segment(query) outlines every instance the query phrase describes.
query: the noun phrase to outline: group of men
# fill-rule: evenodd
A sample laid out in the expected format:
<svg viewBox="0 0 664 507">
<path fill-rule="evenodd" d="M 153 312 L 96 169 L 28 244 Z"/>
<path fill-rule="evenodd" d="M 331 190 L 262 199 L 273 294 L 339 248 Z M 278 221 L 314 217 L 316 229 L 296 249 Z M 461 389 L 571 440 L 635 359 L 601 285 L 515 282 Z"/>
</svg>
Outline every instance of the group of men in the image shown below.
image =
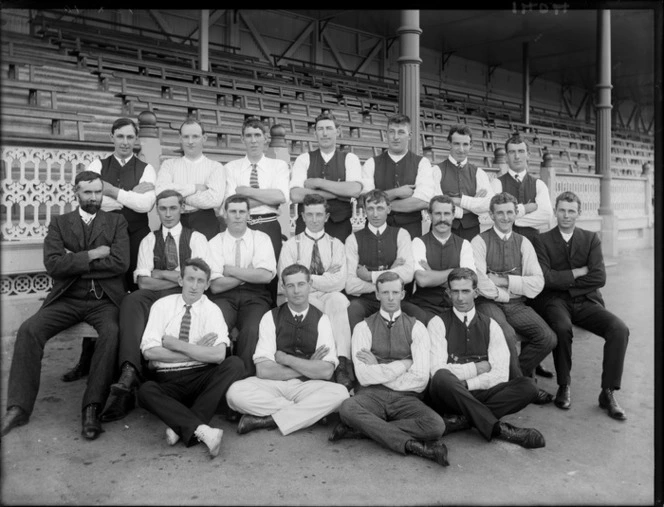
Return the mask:
<svg viewBox="0 0 664 507">
<path fill-rule="evenodd" d="M 388 150 L 362 164 L 356 155 L 337 150 L 338 122 L 328 111 L 314 120 L 318 149 L 298 156 L 291 171 L 285 162 L 265 157 L 267 127 L 257 118 L 248 118 L 241 129 L 247 156 L 222 165 L 202 155 L 206 135 L 200 122 L 187 119 L 179 129 L 184 157 L 166 160 L 158 172 L 133 154 L 139 130 L 131 119 L 121 118 L 111 127 L 115 153 L 75 176 L 78 210 L 52 218 L 44 244 L 44 263 L 55 284 L 40 310 L 19 328 L 14 351 L 2 435 L 27 422 L 36 403 L 44 344 L 60 331 L 82 320 L 94 326 L 98 334 L 87 365 L 81 360 L 67 380 L 89 376 L 82 404 L 82 435 L 93 441 L 103 431 L 101 423 L 122 419 L 137 403 L 165 422 L 168 444 L 205 442 L 212 457 L 219 453 L 223 431 L 208 425 L 215 413 L 225 411 L 241 435 L 262 428 L 277 428 L 285 435 L 309 426 L 338 411 L 341 419 L 329 440 L 369 437 L 387 448 L 449 464 L 444 435 L 474 426 L 485 439 L 500 438 L 530 449 L 545 446 L 544 436 L 534 428 L 519 428 L 500 420 L 534 402 L 570 409 L 573 323 L 605 338 L 599 405 L 617 420 L 627 417 L 613 395 L 620 385 L 629 331 L 620 319 L 605 309 L 599 290 L 606 281 L 599 236 L 575 227 L 582 205 L 575 193 L 562 192 L 554 203 L 557 225 L 547 232 L 554 212 L 545 183 L 528 174 L 528 145 L 518 134 L 505 142 L 509 170 L 491 182 L 484 171 L 467 162 L 473 134 L 465 124 L 453 127 L 449 132 L 450 156 L 438 166 L 410 151 L 410 119 L 402 114 L 387 119 Z M 545 372 L 540 362 L 552 351 L 559 389 L 555 396 L 537 387 L 535 371 Z M 289 200 L 299 204 L 295 235 L 283 242 L 277 208 Z M 352 232 L 352 199 L 357 198 L 367 217 L 365 228 Z M 150 232 L 147 213 L 154 205 L 162 226 Z M 488 212 L 494 226 L 481 233 L 479 216 Z M 422 213 L 426 208 L 432 229 L 422 235 Z M 286 301 L 277 306 L 278 291 Z"/>
</svg>

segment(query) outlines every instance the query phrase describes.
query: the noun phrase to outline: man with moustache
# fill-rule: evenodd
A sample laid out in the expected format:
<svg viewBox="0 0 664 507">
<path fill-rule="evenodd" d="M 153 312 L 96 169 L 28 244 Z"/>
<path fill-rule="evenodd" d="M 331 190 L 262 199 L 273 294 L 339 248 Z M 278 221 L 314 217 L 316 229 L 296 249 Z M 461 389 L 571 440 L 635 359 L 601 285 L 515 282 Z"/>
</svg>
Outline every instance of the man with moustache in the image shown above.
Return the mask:
<svg viewBox="0 0 664 507">
<path fill-rule="evenodd" d="M 48 273 L 53 279 L 53 287 L 38 312 L 23 323 L 17 334 L 8 382 L 7 413 L 2 424 L 1 436 L 5 435 L 14 428 L 27 423 L 33 411 L 39 388 L 43 352 L 47 341 L 62 330 L 82 321 L 90 323 L 99 335 L 92 359 L 90 372 L 82 403 L 82 434 L 85 439 L 94 440 L 103 432 L 99 416 L 108 396 L 114 373 L 118 338 L 118 310 L 125 294 L 124 276 L 129 266 L 129 241 L 126 218 L 118 214 L 105 212 L 100 209 L 103 192 L 103 183 L 98 173 L 84 170 L 75 177 L 75 190 L 79 208 L 69 213 L 52 217 L 44 243 L 44 264 Z"/>
<path fill-rule="evenodd" d="M 293 165 L 290 183 L 290 197 L 293 202 L 302 203 L 305 195 L 318 194 L 326 199 L 330 210 L 328 219 L 325 223 L 325 232 L 343 243 L 352 232 L 352 206 L 349 199 L 359 197 L 363 187 L 362 180 L 362 168 L 359 158 L 353 153 L 344 153 L 337 150 L 336 141 L 339 134 L 339 126 L 333 114 L 327 111 L 320 114 L 315 120 L 315 133 L 318 149 L 311 152 L 303 153 L 298 156 Z M 302 204 L 298 208 L 295 233 L 299 234 L 306 228 L 302 216 Z"/>
<path fill-rule="evenodd" d="M 433 167 L 433 177 L 435 191 L 451 197 L 455 206 L 455 213 L 452 228 L 453 233 L 469 241 L 480 232 L 479 215 L 488 211 L 490 199 L 494 194 L 488 177 L 485 172 L 468 161 L 468 156 L 472 143 L 472 130 L 466 125 L 457 124 L 451 127 L 447 138 L 449 145 L 449 157 L 441 163 Z"/>
</svg>

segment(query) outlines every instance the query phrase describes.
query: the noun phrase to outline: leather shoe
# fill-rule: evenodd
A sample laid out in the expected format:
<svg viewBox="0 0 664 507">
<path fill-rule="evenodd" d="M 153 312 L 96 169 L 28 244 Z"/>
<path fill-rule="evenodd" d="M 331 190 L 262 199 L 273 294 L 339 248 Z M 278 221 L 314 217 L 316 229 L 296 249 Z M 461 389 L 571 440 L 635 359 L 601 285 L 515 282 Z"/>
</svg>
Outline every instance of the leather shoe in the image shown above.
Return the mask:
<svg viewBox="0 0 664 507">
<path fill-rule="evenodd" d="M 335 372 L 335 381 L 340 384 L 344 386 L 349 392 L 353 389 L 353 382 L 350 375 L 350 364 L 353 364 L 345 357 L 340 355 L 339 360 L 339 364 Z"/>
<path fill-rule="evenodd" d="M 70 382 L 78 380 L 88 375 L 95 346 L 95 338 L 85 337 L 82 342 L 82 348 L 80 357 L 76 365 L 69 371 L 62 375 L 61 380 L 64 382 Z"/>
<path fill-rule="evenodd" d="M 554 403 L 558 408 L 563 409 L 569 409 L 571 405 L 571 394 L 569 385 L 560 385 L 557 391 L 555 398 Z"/>
<path fill-rule="evenodd" d="M 362 439 L 367 438 L 365 434 L 360 431 L 353 428 L 349 426 L 342 422 L 339 422 L 327 440 L 332 441 L 337 441 L 343 439 Z"/>
<path fill-rule="evenodd" d="M 537 396 L 533 403 L 537 405 L 542 405 L 547 404 L 553 401 L 554 397 L 553 394 L 549 393 L 543 389 L 539 389 L 538 392 Z"/>
<path fill-rule="evenodd" d="M 138 373 L 134 367 L 134 366 L 127 362 L 125 362 L 122 367 L 121 375 L 117 383 L 112 384 L 110 388 L 112 394 L 117 395 L 130 394 L 134 388 L 140 384 Z"/>
<path fill-rule="evenodd" d="M 436 462 L 442 466 L 449 466 L 448 455 L 448 451 L 446 445 L 440 439 L 432 442 L 423 442 L 415 440 L 410 440 L 406 442 L 406 451 L 410 453 Z"/>
<path fill-rule="evenodd" d="M 602 409 L 607 409 L 609 416 L 615 419 L 620 420 L 627 420 L 626 414 L 623 408 L 619 405 L 615 399 L 613 389 L 603 388 L 599 396 L 599 404 Z"/>
<path fill-rule="evenodd" d="M 554 377 L 554 373 L 547 369 L 541 364 L 540 364 L 536 367 L 535 371 L 536 375 L 537 375 L 544 378 L 552 378 Z"/>
<path fill-rule="evenodd" d="M 82 420 L 82 434 L 87 440 L 95 440 L 103 430 L 101 424 L 98 414 L 100 407 L 96 402 L 88 405 L 83 409 Z"/>
<path fill-rule="evenodd" d="M 21 408 L 17 406 L 12 406 L 8 408 L 8 409 L 2 423 L 1 433 L 0 436 L 4 436 L 12 430 L 13 428 L 27 424 L 29 420 L 29 415 Z"/>
<path fill-rule="evenodd" d="M 443 436 L 459 431 L 470 429 L 471 425 L 467 418 L 463 415 L 444 415 L 443 419 L 445 423 L 445 430 Z"/>
<path fill-rule="evenodd" d="M 543 435 L 538 430 L 531 428 L 519 428 L 505 422 L 498 422 L 499 432 L 497 438 L 516 444 L 528 449 L 540 448 L 545 446 L 545 441 Z"/>
<path fill-rule="evenodd" d="M 237 434 L 245 434 L 252 431 L 260 429 L 272 429 L 277 427 L 277 426 L 272 416 L 266 416 L 262 417 L 245 414 L 240 418 L 237 428 Z"/>
<path fill-rule="evenodd" d="M 109 403 L 101 414 L 100 419 L 103 422 L 110 422 L 122 419 L 132 410 L 135 408 L 135 397 L 133 393 L 125 393 L 119 394 L 111 395 Z"/>
<path fill-rule="evenodd" d="M 233 423 L 237 423 L 240 419 L 242 415 L 238 412 L 229 408 L 228 409 L 226 413 L 226 420 Z"/>
</svg>

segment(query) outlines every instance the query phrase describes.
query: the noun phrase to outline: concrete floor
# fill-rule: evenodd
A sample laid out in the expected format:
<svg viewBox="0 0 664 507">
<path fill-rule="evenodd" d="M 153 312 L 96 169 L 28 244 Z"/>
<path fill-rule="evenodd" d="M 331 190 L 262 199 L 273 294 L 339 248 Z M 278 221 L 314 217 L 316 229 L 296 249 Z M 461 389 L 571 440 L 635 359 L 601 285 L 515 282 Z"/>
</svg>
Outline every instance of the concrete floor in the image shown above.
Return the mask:
<svg viewBox="0 0 664 507">
<path fill-rule="evenodd" d="M 169 448 L 164 439 L 164 424 L 142 409 L 136 409 L 124 420 L 107 424 L 99 439 L 91 443 L 80 436 L 80 401 L 84 387 L 83 381 L 65 385 L 58 377 L 76 362 L 80 344 L 72 341 L 51 341 L 44 355 L 41 388 L 31 422 L 2 438 L 1 504 L 164 504 L 301 505 L 546 504 L 576 504 L 650 505 L 654 504 L 654 250 L 624 253 L 607 269 L 608 283 L 603 292 L 608 308 L 622 317 L 631 329 L 622 389 L 616 396 L 629 415 L 626 422 L 613 421 L 598 406 L 603 340 L 582 330 L 575 334 L 572 409 L 564 412 L 552 405 L 530 407 L 504 419 L 518 426 L 537 427 L 546 437 L 546 448 L 531 451 L 502 441 L 485 442 L 474 429 L 447 437 L 451 467 L 444 468 L 422 458 L 396 455 L 371 441 L 328 442 L 327 438 L 336 420 L 336 414 L 328 427 L 316 426 L 285 437 L 277 431 L 260 431 L 241 436 L 236 434 L 234 425 L 217 415 L 212 423 L 225 430 L 221 455 L 212 461 L 202 445 L 186 448 L 180 444 Z M 13 339 L 2 338 L 2 414 Z M 540 386 L 555 393 L 556 380 L 540 379 Z M 544 362 L 553 370 L 551 355 Z"/>
</svg>

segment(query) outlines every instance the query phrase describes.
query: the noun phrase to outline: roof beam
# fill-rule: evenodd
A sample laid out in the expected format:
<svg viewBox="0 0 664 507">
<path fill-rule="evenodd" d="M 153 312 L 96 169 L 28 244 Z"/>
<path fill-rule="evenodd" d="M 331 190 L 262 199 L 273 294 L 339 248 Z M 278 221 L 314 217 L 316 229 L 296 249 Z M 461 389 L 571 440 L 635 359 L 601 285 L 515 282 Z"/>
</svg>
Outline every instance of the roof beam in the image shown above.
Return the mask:
<svg viewBox="0 0 664 507">
<path fill-rule="evenodd" d="M 300 47 L 307 37 L 310 37 L 311 33 L 312 33 L 316 23 L 316 21 L 311 21 L 304 29 L 280 57 L 276 60 L 276 65 L 280 65 L 281 59 L 291 57 L 299 47 Z"/>
</svg>

